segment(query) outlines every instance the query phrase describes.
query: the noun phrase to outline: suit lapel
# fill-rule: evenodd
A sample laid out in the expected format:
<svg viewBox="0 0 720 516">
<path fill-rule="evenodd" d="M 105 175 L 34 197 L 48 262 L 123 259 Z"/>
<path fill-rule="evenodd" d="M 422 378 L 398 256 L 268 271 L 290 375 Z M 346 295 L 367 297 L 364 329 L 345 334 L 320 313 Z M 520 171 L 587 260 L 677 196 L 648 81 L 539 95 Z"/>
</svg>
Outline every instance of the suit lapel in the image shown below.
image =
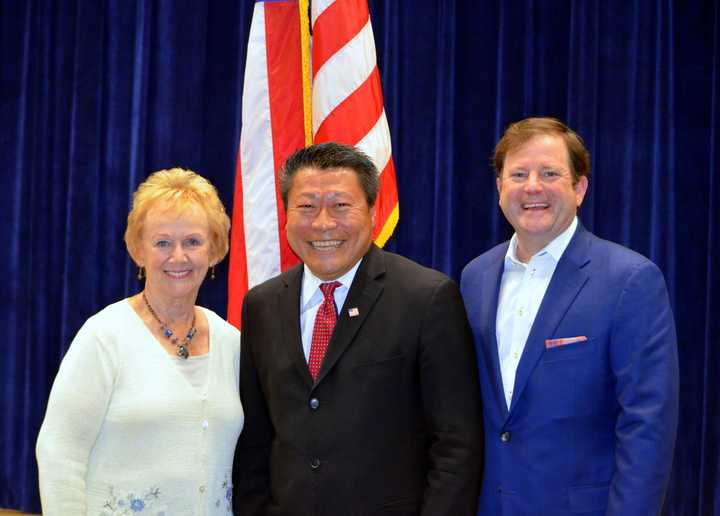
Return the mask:
<svg viewBox="0 0 720 516">
<path fill-rule="evenodd" d="M 297 368 L 304 382 L 310 387 L 313 382 L 309 372 L 303 349 L 302 339 L 300 329 L 300 319 L 299 315 L 303 265 L 300 264 L 287 272 L 283 277 L 283 290 L 279 297 L 280 318 L 282 327 L 282 340 L 286 351 Z"/>
<path fill-rule="evenodd" d="M 479 292 L 481 311 L 479 321 L 487 321 L 486 332 L 482 337 L 480 352 L 484 353 L 485 361 L 489 368 L 489 375 L 497 404 L 503 417 L 507 416 L 508 410 L 504 394 L 499 363 L 498 348 L 496 334 L 496 323 L 500 284 L 504 267 L 504 258 L 507 247 L 496 260 L 484 273 L 480 281 L 480 288 Z"/>
<path fill-rule="evenodd" d="M 381 250 L 373 245 L 365 256 L 356 273 L 344 304 L 339 313 L 336 325 L 318 375 L 317 384 L 322 380 L 334 366 L 351 343 L 383 290 L 383 285 L 379 278 L 385 274 L 385 268 Z M 347 311 L 352 308 L 357 315 L 350 317 Z"/>
<path fill-rule="evenodd" d="M 514 409 L 517 400 L 521 397 L 529 378 L 545 349 L 545 339 L 551 338 L 570 307 L 588 279 L 587 273 L 582 270 L 590 260 L 589 248 L 590 242 L 589 235 L 579 222 L 576 233 L 563 254 L 551 279 L 532 326 L 516 373 L 515 383 L 513 391 L 512 405 Z"/>
</svg>

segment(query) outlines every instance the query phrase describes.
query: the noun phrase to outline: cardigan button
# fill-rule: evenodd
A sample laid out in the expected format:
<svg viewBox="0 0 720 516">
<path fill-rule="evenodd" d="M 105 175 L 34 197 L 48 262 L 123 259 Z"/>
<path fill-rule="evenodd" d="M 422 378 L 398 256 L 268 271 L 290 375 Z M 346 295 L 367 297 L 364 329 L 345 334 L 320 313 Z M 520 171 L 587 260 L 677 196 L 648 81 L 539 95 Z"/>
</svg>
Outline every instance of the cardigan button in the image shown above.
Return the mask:
<svg viewBox="0 0 720 516">
<path fill-rule="evenodd" d="M 500 434 L 500 438 L 501 442 L 505 443 L 510 442 L 511 439 L 511 435 L 509 431 L 505 431 Z"/>
</svg>

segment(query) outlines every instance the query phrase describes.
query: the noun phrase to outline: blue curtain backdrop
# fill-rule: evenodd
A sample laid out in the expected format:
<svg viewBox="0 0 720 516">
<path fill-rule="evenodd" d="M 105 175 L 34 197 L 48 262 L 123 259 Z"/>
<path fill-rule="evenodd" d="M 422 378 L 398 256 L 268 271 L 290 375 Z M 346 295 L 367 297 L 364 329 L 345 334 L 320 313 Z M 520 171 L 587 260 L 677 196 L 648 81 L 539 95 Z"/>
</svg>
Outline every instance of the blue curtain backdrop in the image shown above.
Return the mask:
<svg viewBox="0 0 720 516">
<path fill-rule="evenodd" d="M 488 156 L 507 123 L 529 115 L 553 115 L 565 120 L 584 137 L 593 157 L 590 191 L 580 214 L 585 225 L 602 237 L 622 243 L 652 258 L 666 274 L 677 321 L 681 372 L 681 419 L 674 467 L 665 515 L 720 515 L 720 419 L 720 266 L 719 97 L 720 9 L 717 1 L 622 0 L 506 1 L 375 0 L 370 3 L 397 168 L 401 209 L 400 222 L 389 248 L 456 277 L 466 261 L 511 235 L 499 210 Z M 26 1 L 2 0 L 0 4 L 0 193 L 0 218 L 9 235 L 0 265 L 3 337 L 0 358 L 0 506 L 39 511 L 34 444 L 53 378 L 70 341 L 84 320 L 107 304 L 139 290 L 122 239 L 132 191 L 149 172 L 171 166 L 191 167 L 216 184 L 227 207 L 231 210 L 246 44 L 253 5 L 252 1 Z M 221 266 L 216 280 L 202 287 L 200 303 L 225 314 L 226 270 Z"/>
</svg>

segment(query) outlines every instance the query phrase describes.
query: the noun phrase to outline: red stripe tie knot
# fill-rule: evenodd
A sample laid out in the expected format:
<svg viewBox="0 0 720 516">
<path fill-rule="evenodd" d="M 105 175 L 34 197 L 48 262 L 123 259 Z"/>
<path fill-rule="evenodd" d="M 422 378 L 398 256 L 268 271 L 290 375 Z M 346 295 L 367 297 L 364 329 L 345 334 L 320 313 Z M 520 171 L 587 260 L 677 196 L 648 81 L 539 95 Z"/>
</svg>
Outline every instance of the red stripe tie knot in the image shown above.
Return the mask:
<svg viewBox="0 0 720 516">
<path fill-rule="evenodd" d="M 308 363 L 309 370 L 313 381 L 316 381 L 325 354 L 336 323 L 337 318 L 333 294 L 336 288 L 342 285 L 340 282 L 335 281 L 333 282 L 323 283 L 319 286 L 324 296 L 323 301 L 318 309 L 315 320 Z"/>
</svg>

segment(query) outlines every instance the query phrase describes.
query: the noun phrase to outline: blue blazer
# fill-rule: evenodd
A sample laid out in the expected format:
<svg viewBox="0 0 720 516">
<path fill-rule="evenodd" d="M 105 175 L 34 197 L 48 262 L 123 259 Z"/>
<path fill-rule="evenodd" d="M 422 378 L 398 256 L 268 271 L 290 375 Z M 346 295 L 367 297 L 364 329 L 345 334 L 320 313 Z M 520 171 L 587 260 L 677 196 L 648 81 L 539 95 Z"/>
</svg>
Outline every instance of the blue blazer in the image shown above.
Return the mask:
<svg viewBox="0 0 720 516">
<path fill-rule="evenodd" d="M 506 405 L 502 387 L 495 328 L 500 283 L 509 241 L 499 245 L 470 262 L 462 273 L 461 288 L 477 347 L 485 427 L 485 462 L 479 514 L 484 516 L 629 515 L 655 515 L 660 513 L 670 474 L 678 417 L 678 365 L 675 328 L 664 279 L 658 268 L 645 257 L 619 245 L 597 238 L 580 225 L 557 265 L 532 327 L 517 370 L 510 411 Z M 546 348 L 546 339 L 586 337 L 584 341 Z"/>
</svg>

